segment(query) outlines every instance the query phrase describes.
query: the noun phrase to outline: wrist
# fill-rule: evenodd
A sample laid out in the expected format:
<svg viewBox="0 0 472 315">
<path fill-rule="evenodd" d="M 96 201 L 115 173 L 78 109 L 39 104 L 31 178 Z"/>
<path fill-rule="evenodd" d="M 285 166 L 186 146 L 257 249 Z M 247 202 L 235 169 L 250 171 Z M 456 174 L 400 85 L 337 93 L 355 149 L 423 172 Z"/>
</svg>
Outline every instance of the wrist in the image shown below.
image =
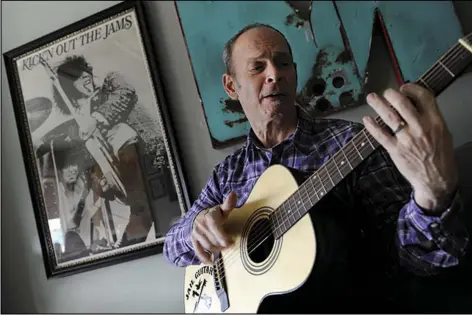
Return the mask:
<svg viewBox="0 0 472 315">
<path fill-rule="evenodd" d="M 425 193 L 422 191 L 415 191 L 413 195 L 414 202 L 423 210 L 426 214 L 439 215 L 450 207 L 451 204 L 457 190 L 456 185 L 454 187 L 443 192 L 434 194 L 430 193 Z"/>
</svg>

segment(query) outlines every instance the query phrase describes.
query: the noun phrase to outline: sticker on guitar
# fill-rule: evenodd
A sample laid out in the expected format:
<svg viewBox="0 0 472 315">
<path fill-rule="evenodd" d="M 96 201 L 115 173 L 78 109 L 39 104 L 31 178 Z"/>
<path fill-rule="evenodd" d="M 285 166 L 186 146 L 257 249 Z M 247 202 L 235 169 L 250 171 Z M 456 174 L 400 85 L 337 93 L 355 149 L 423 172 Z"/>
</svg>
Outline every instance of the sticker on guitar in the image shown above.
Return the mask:
<svg viewBox="0 0 472 315">
<path fill-rule="evenodd" d="M 212 300 L 212 294 L 214 294 L 213 273 L 213 266 L 203 266 L 196 271 L 194 277 L 188 284 L 186 291 L 186 300 L 193 299 L 195 302 L 194 313 L 206 313 L 211 312 Z M 213 288 L 213 292 L 208 292 L 212 290 Z"/>
</svg>

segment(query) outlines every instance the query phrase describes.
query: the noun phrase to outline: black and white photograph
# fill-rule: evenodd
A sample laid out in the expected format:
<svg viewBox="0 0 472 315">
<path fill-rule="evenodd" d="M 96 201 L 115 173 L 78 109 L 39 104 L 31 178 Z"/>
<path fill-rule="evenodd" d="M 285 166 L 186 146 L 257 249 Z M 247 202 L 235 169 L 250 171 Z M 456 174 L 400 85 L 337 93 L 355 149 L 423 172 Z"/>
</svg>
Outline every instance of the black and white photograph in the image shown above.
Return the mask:
<svg viewBox="0 0 472 315">
<path fill-rule="evenodd" d="M 5 54 L 7 70 L 31 193 L 49 276 L 85 267 L 90 264 L 111 263 L 125 258 L 130 259 L 141 255 L 161 252 L 165 234 L 173 223 L 187 211 L 189 205 L 186 185 L 170 120 L 144 19 L 143 4 L 136 2 L 125 2 Z"/>
</svg>

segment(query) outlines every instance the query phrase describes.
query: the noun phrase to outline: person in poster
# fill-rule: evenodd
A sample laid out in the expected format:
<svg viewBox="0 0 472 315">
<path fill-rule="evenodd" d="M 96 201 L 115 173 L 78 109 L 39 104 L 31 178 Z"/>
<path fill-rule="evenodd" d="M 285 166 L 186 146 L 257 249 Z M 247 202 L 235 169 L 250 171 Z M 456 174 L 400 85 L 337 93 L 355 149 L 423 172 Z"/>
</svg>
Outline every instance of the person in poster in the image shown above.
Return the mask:
<svg viewBox="0 0 472 315">
<path fill-rule="evenodd" d="M 62 203 L 62 217 L 66 218 L 63 224 L 68 228 L 65 237 L 65 252 L 78 254 L 86 251 L 84 241 L 75 232 L 79 228 L 84 212 L 91 211 L 97 198 L 103 198 L 109 208 L 109 201 L 115 200 L 129 206 L 130 210 L 129 221 L 121 239 L 107 244 L 109 248 L 127 246 L 145 241 L 152 224 L 152 220 L 139 163 L 139 155 L 144 144 L 142 139 L 138 134 L 127 122 L 128 117 L 139 99 L 134 88 L 124 80 L 123 76 L 116 72 L 109 72 L 99 87 L 95 81 L 92 66 L 88 63 L 83 55 L 73 55 L 65 58 L 54 73 L 44 59 L 41 62 L 53 79 L 53 92 L 55 108 L 48 117 L 32 134 L 33 142 L 39 159 L 49 152 L 53 158 L 53 169 L 59 174 L 61 184 L 57 188 L 66 187 L 62 183 L 67 179 L 65 175 L 73 176 L 74 184 L 81 185 L 82 191 L 71 194 Z M 79 154 L 82 166 L 65 164 L 66 159 L 75 154 Z M 94 201 L 88 203 L 89 207 L 85 210 L 84 201 L 89 195 L 89 191 L 93 196 Z M 58 196 L 67 196 L 67 190 L 57 189 Z M 51 196 L 45 196 L 47 200 L 57 200 Z M 54 193 L 54 189 L 44 191 Z M 82 170 L 79 178 L 79 169 Z"/>
</svg>

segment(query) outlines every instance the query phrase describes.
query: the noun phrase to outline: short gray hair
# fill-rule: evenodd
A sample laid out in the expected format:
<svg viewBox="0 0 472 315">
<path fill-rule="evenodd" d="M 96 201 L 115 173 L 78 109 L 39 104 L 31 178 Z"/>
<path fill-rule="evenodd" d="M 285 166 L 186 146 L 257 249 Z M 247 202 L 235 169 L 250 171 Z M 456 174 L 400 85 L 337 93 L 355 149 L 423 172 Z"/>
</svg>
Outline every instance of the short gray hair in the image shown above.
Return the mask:
<svg viewBox="0 0 472 315">
<path fill-rule="evenodd" d="M 261 23 L 253 23 L 248 25 L 243 28 L 238 32 L 229 40 L 228 40 L 224 46 L 223 53 L 223 59 L 226 69 L 226 73 L 233 75 L 233 70 L 234 71 L 232 63 L 232 56 L 234 45 L 236 41 L 241 35 L 250 30 L 256 28 L 264 27 L 272 29 L 282 35 L 286 42 L 288 46 L 291 57 L 292 55 L 292 51 L 291 47 L 283 33 L 275 28 L 269 25 Z"/>
</svg>

